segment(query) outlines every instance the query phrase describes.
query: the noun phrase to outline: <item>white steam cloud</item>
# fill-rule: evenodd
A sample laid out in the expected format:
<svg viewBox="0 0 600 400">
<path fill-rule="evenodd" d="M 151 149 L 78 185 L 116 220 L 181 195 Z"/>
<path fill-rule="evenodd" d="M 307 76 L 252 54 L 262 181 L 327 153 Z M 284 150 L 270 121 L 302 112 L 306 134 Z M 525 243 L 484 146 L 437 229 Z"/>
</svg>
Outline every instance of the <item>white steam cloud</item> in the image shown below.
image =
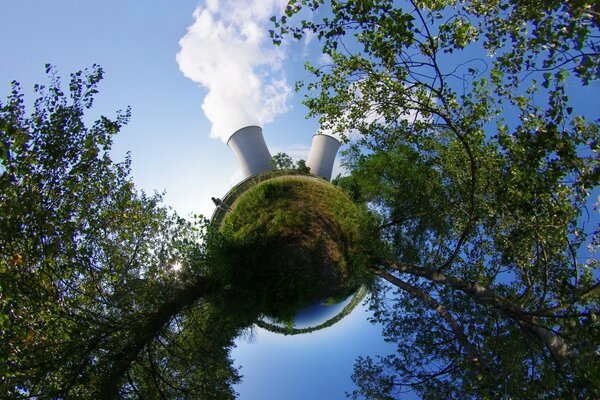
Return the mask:
<svg viewBox="0 0 600 400">
<path fill-rule="evenodd" d="M 284 50 L 272 45 L 268 36 L 268 27 L 270 17 L 280 13 L 288 0 L 207 0 L 204 7 L 198 7 L 194 13 L 195 20 L 179 43 L 181 48 L 176 58 L 180 69 L 186 77 L 208 89 L 208 93 L 203 101 L 202 108 L 206 116 L 212 122 L 211 137 L 220 139 L 225 142 L 236 130 L 249 125 L 263 126 L 288 110 L 288 101 L 292 92 L 283 71 Z"/>
</svg>

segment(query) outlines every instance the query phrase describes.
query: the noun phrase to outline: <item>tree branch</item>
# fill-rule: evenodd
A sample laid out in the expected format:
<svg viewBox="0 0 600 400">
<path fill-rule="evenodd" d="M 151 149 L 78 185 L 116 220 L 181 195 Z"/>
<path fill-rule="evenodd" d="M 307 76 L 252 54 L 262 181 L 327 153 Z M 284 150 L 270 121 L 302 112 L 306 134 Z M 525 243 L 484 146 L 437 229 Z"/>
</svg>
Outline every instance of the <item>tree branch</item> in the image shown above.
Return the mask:
<svg viewBox="0 0 600 400">
<path fill-rule="evenodd" d="M 574 355 L 564 340 L 556 333 L 550 329 L 537 323 L 535 318 L 525 312 L 520 306 L 497 293 L 494 290 L 475 282 L 468 282 L 462 279 L 454 277 L 430 268 L 420 267 L 414 265 L 391 260 L 377 260 L 379 264 L 393 269 L 397 271 L 429 280 L 463 292 L 472 296 L 474 300 L 481 304 L 491 305 L 496 308 L 504 315 L 515 320 L 526 330 L 538 337 L 546 346 L 556 361 L 561 362 L 566 360 Z"/>
<path fill-rule="evenodd" d="M 432 309 L 437 312 L 442 319 L 447 322 L 460 344 L 466 351 L 470 361 L 474 363 L 478 368 L 482 369 L 481 359 L 474 347 L 464 332 L 463 329 L 446 308 L 432 297 L 420 289 L 403 281 L 384 270 L 375 268 L 370 268 L 371 272 L 383 278 L 399 288 L 420 299 Z"/>
</svg>

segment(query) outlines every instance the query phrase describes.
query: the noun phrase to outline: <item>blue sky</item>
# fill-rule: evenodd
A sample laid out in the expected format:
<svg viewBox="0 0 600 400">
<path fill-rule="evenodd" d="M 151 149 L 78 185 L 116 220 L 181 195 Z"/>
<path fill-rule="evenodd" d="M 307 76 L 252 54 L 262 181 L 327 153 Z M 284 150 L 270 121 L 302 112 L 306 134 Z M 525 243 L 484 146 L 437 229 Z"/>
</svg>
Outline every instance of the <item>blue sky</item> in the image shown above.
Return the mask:
<svg viewBox="0 0 600 400">
<path fill-rule="evenodd" d="M 180 0 L 176 2 L 156 1 L 139 2 L 131 0 L 88 1 L 60 0 L 51 2 L 6 0 L 0 3 L 3 62 L 0 71 L 0 95 L 4 98 L 8 92 L 11 79 L 19 81 L 26 92 L 31 93 L 34 83 L 45 82 L 44 63 L 54 64 L 66 82 L 69 73 L 96 63 L 103 67 L 105 74 L 93 113 L 113 115 L 116 110 L 131 106 L 133 115 L 130 124 L 123 129 L 115 144 L 114 160 L 122 159 L 126 151 L 132 152 L 134 178 L 137 185 L 147 191 L 166 191 L 166 203 L 185 216 L 194 213 L 210 214 L 214 208 L 209 197 L 223 195 L 240 177 L 239 168 L 233 154 L 221 140 L 209 138 L 212 126 L 201 108 L 208 91 L 197 83 L 185 77 L 175 58 L 181 48 L 179 42 L 194 23 L 194 10 L 205 3 L 201 1 Z M 272 122 L 263 125 L 264 136 L 271 153 L 286 151 L 296 158 L 307 156 L 312 136 L 318 128 L 316 121 L 305 121 L 306 111 L 299 98 L 291 93 L 285 105 L 288 111 L 275 117 Z M 288 48 L 281 70 L 290 88 L 304 73 L 302 66 L 306 60 L 300 44 L 297 49 Z M 212 59 L 219 47 L 214 48 L 194 55 L 199 59 Z M 266 39 L 263 47 L 271 47 Z"/>
<path fill-rule="evenodd" d="M 181 49 L 180 41 L 202 12 L 207 10 L 206 3 L 193 0 L 163 1 L 108 0 L 102 1 L 60 0 L 54 1 L 5 0 L 0 3 L 0 25 L 2 64 L 0 68 L 0 99 L 6 98 L 12 80 L 20 81 L 25 93 L 32 93 L 33 84 L 46 82 L 44 64 L 52 63 L 67 83 L 69 73 L 97 63 L 103 67 L 105 74 L 92 114 L 114 115 L 116 110 L 131 106 L 133 115 L 130 123 L 115 140 L 113 160 L 121 160 L 128 151 L 132 154 L 133 179 L 138 187 L 149 192 L 166 190 L 165 203 L 184 216 L 199 212 L 209 216 L 213 209 L 210 196 L 222 197 L 241 175 L 233 154 L 222 140 L 209 137 L 213 126 L 201 107 L 209 90 L 183 75 L 176 58 Z M 380 328 L 368 323 L 366 311 L 360 307 L 337 325 L 319 333 L 297 337 L 286 337 L 257 329 L 251 340 L 241 338 L 233 354 L 244 375 L 244 382 L 237 388 L 241 399 L 344 399 L 344 392 L 352 389 L 351 376 L 353 361 L 357 356 L 383 352 L 391 347 L 380 338 Z M 265 139 L 271 152 L 286 151 L 295 158 L 306 158 L 313 135 L 318 128 L 316 121 L 304 119 L 306 110 L 292 90 L 283 105 L 275 105 L 272 115 L 258 117 L 273 120 L 263 125 Z M 305 76 L 302 66 L 310 54 L 301 42 L 274 55 L 267 50 L 261 55 L 275 61 L 257 65 L 256 70 L 271 81 L 283 79 L 290 89 L 295 81 Z M 221 37 L 216 45 L 194 43 L 202 51 L 190 52 L 198 61 L 215 59 L 229 39 Z M 235 110 L 225 107 L 229 113 L 224 118 L 235 118 Z M 232 47 L 229 51 L 241 57 L 239 48 Z M 256 1 L 261 7 L 260 16 L 268 2 Z M 270 47 L 268 40 L 254 50 Z M 221 15 L 216 12 L 210 15 L 218 22 Z M 213 1 L 208 6 L 215 8 L 217 3 Z M 227 57 L 226 51 L 218 56 Z"/>
</svg>

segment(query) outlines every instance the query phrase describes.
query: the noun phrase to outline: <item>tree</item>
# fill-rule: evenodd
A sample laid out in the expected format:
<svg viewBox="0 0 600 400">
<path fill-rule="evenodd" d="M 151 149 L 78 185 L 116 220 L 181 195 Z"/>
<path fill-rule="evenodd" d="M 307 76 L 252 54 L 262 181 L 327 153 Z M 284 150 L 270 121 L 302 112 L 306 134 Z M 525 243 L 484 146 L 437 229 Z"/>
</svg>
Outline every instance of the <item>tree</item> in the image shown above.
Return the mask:
<svg viewBox="0 0 600 400">
<path fill-rule="evenodd" d="M 91 108 L 103 73 L 98 66 L 72 74 L 66 93 L 53 67 L 47 66 L 49 86 L 36 85 L 32 114 L 27 117 L 24 97 L 18 83 L 14 82 L 6 103 L 0 104 L 0 274 L 1 296 L 0 391 L 8 398 L 101 398 L 132 397 L 144 393 L 149 396 L 233 398 L 232 384 L 240 379 L 229 358 L 233 340 L 244 324 L 226 317 L 214 318 L 216 306 L 208 301 L 218 287 L 210 275 L 203 240 L 208 233 L 205 222 L 192 224 L 176 216 L 160 205 L 161 197 L 136 191 L 130 177 L 130 160 L 115 164 L 110 158 L 112 140 L 129 118 L 129 109 L 118 113 L 114 119 L 102 116 L 89 127 L 83 114 Z M 174 264 L 182 266 L 178 273 L 173 270 Z M 189 357 L 202 350 L 202 357 Z"/>
<path fill-rule="evenodd" d="M 274 155 L 273 156 L 271 162 L 276 169 L 282 170 L 286 169 L 290 169 L 294 166 L 293 161 L 291 157 L 287 154 L 283 152 L 280 152 Z"/>
<path fill-rule="evenodd" d="M 274 43 L 279 45 L 289 34 L 299 40 L 309 31 L 321 41 L 323 53 L 331 57 L 331 65 L 306 67 L 315 79 L 297 86 L 306 88 L 306 102 L 311 116 L 318 116 L 322 126 L 342 134 L 353 129 L 363 136 L 345 152 L 345 166 L 353 172 L 345 184 L 382 216 L 379 233 L 388 250 L 372 257 L 372 272 L 383 279 L 371 300 L 375 321 L 383 325 L 386 338 L 399 344 L 397 353 L 386 357 L 358 359 L 354 375 L 360 393 L 370 398 L 395 398 L 405 390 L 415 390 L 425 398 L 516 397 L 598 397 L 600 371 L 598 321 L 599 301 L 598 262 L 593 256 L 600 228 L 589 216 L 590 197 L 600 178 L 598 122 L 577 111 L 569 97 L 569 84 L 587 84 L 599 78 L 598 7 L 584 2 L 548 2 L 501 0 L 492 3 L 480 1 L 342 1 L 290 1 L 283 18 L 273 18 L 275 29 L 271 32 Z M 301 10 L 309 8 L 314 19 L 297 20 Z M 391 305 L 386 292 L 397 290 Z"/>
<path fill-rule="evenodd" d="M 117 164 L 110 159 L 112 140 L 129 118 L 129 109 L 112 119 L 103 116 L 87 127 L 85 114 L 91 107 L 103 74 L 99 66 L 72 74 L 66 93 L 53 67 L 47 66 L 49 86 L 35 86 L 36 97 L 31 114 L 26 114 L 25 99 L 17 83 L 13 82 L 11 95 L 0 107 L 0 303 L 2 309 L 0 355 L 0 391 L 6 398 L 235 398 L 234 384 L 242 379 L 229 357 L 235 339 L 263 315 L 289 318 L 309 299 L 330 289 L 325 283 L 314 286 L 314 275 L 330 281 L 337 277 L 341 284 L 329 295 L 343 294 L 359 285 L 366 269 L 350 272 L 363 258 L 345 259 L 361 250 L 363 226 L 368 226 L 366 211 L 347 201 L 344 195 L 322 185 L 333 197 L 316 190 L 315 195 L 296 197 L 313 205 L 326 200 L 334 207 L 321 207 L 324 219 L 332 218 L 330 248 L 323 245 L 324 235 L 314 238 L 314 229 L 294 231 L 285 224 L 307 225 L 311 218 L 299 218 L 288 199 L 278 203 L 280 228 L 269 239 L 299 258 L 288 268 L 275 268 L 282 255 L 255 248 L 267 238 L 256 231 L 246 232 L 246 238 L 201 218 L 189 223 L 161 205 L 161 197 L 136 191 L 130 177 L 130 159 Z M 302 235 L 302 245 L 311 244 L 320 263 L 331 269 L 319 271 L 315 262 L 307 276 L 307 255 L 285 239 Z M 294 195 L 289 187 L 269 186 L 271 195 Z M 244 213 L 251 225 L 256 223 L 256 209 Z M 322 257 L 328 250 L 339 264 Z M 274 211 L 260 200 L 264 213 Z M 260 221 L 273 221 L 266 213 Z M 341 268 L 336 277 L 332 267 Z"/>
<path fill-rule="evenodd" d="M 310 173 L 310 166 L 309 168 L 306 164 L 306 161 L 302 159 L 301 159 L 297 161 L 295 169 L 296 170 L 303 173 Z"/>
</svg>

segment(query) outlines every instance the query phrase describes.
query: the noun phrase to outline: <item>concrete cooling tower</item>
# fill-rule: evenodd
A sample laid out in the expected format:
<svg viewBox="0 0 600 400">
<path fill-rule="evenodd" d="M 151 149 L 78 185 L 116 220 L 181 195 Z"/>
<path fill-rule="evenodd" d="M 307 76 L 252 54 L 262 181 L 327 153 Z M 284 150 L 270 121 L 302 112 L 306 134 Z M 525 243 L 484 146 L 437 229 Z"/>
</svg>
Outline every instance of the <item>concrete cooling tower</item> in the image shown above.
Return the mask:
<svg viewBox="0 0 600 400">
<path fill-rule="evenodd" d="M 312 174 L 320 176 L 330 181 L 335 158 L 338 150 L 341 144 L 338 140 L 331 136 L 320 134 L 315 134 L 313 138 L 311 149 L 306 164 L 309 167 Z"/>
<path fill-rule="evenodd" d="M 271 155 L 265 143 L 262 132 L 262 128 L 258 126 L 247 126 L 235 132 L 228 140 L 227 144 L 234 153 L 238 160 L 245 178 L 273 169 L 271 162 Z"/>
</svg>

